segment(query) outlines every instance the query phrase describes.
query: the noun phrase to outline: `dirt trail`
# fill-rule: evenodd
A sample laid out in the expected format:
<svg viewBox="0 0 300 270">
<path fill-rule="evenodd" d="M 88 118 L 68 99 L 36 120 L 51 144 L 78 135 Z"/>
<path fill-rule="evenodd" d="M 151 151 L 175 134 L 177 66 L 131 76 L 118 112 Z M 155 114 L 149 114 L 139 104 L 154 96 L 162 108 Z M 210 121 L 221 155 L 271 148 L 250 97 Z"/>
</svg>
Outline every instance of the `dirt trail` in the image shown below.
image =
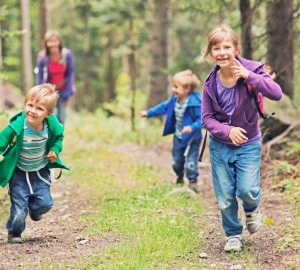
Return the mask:
<svg viewBox="0 0 300 270">
<path fill-rule="evenodd" d="M 34 222 L 27 218 L 27 226 L 23 236 L 26 241 L 24 245 L 7 245 L 7 232 L 2 225 L 0 229 L 0 269 L 39 269 L 42 262 L 48 262 L 50 270 L 51 261 L 65 261 L 67 266 L 70 262 L 74 263 L 74 259 L 84 252 L 86 257 L 99 249 L 104 249 L 121 241 L 118 236 L 107 234 L 102 234 L 97 238 L 88 239 L 82 233 L 83 228 L 78 221 L 78 216 L 82 213 L 88 213 L 93 211 L 92 206 L 81 198 L 79 188 L 68 182 L 63 179 L 53 183 L 52 192 L 55 204 L 53 209 L 42 218 L 41 222 Z M 276 221 L 272 227 L 266 225 L 257 233 L 251 236 L 245 229 L 244 234 L 244 248 L 251 250 L 251 257 L 256 258 L 262 269 L 291 269 L 287 262 L 295 260 L 298 250 L 288 247 L 281 251 L 277 249 L 278 244 L 282 239 L 278 229 L 281 224 L 288 223 L 293 217 L 288 208 L 279 194 L 271 191 L 270 187 L 271 183 L 262 174 L 262 188 L 263 192 L 261 207 L 262 214 Z M 224 242 L 225 238 L 221 226 L 221 221 L 213 190 L 208 152 L 206 150 L 203 162 L 199 164 L 200 173 L 199 186 L 201 193 L 200 200 L 205 203 L 208 210 L 205 233 L 207 236 L 204 251 L 208 255 L 207 266 L 229 269 L 234 265 L 230 259 L 230 255 L 223 251 Z M 170 172 L 170 181 L 175 178 L 171 168 L 171 144 L 165 143 L 150 147 L 145 147 L 129 144 L 125 144 L 115 147 L 115 150 L 130 155 L 138 162 L 151 164 L 155 167 L 166 170 Z M 6 199 L 2 206 L 8 209 L 10 205 Z M 244 223 L 244 215 L 240 213 L 241 219 Z M 242 264 L 247 266 L 247 261 Z M 239 259 L 239 253 L 235 257 Z"/>
<path fill-rule="evenodd" d="M 243 238 L 243 243 L 244 249 L 248 250 L 251 254 L 250 258 L 256 258 L 261 268 L 265 270 L 272 269 L 272 270 L 287 269 L 300 269 L 300 254 L 300 250 L 291 247 L 287 247 L 281 250 L 279 248 L 284 242 L 279 227 L 283 224 L 289 223 L 293 218 L 290 208 L 286 203 L 282 195 L 272 189 L 273 184 L 268 177 L 270 166 L 267 162 L 262 162 L 261 167 L 261 177 L 262 199 L 260 206 L 263 217 L 274 220 L 273 226 L 270 226 L 265 223 L 257 233 L 250 235 L 244 225 Z M 205 234 L 207 235 L 205 247 L 203 251 L 208 255 L 207 262 L 207 266 L 215 267 L 220 267 L 223 269 L 229 269 L 235 265 L 230 259 L 230 254 L 223 251 L 225 240 L 225 236 L 221 224 L 221 217 L 215 197 L 212 183 L 210 162 L 207 149 L 206 149 L 203 160 L 199 165 L 199 171 L 200 175 L 198 181 L 199 189 L 201 192 L 200 200 L 205 204 L 208 210 Z M 175 176 L 171 169 L 171 144 L 164 144 L 148 147 L 122 145 L 123 151 L 130 152 L 133 157 L 140 162 L 149 163 L 156 167 L 170 171 L 170 181 L 174 180 Z M 245 217 L 239 200 L 239 216 L 243 224 L 245 224 Z M 292 268 L 289 264 L 292 260 L 299 268 Z M 240 256 L 236 253 L 237 261 Z M 246 261 L 242 265 L 247 267 Z M 248 269 L 255 269 L 248 265 Z"/>
<path fill-rule="evenodd" d="M 7 232 L 3 223 L 0 230 L 0 269 L 10 270 L 15 269 L 40 269 L 42 263 L 48 265 L 50 269 L 58 269 L 52 263 L 52 261 L 65 262 L 67 267 L 70 262 L 73 266 L 76 258 L 80 257 L 83 252 L 87 256 L 91 255 L 95 250 L 107 248 L 113 244 L 121 241 L 116 235 L 104 234 L 97 238 L 88 238 L 82 234 L 83 227 L 78 221 L 78 216 L 83 213 L 88 213 L 93 211 L 92 205 L 80 198 L 80 191 L 76 185 L 60 180 L 54 182 L 51 188 L 54 201 L 54 207 L 38 222 L 34 222 L 28 216 L 26 220 L 26 229 L 22 236 L 25 241 L 22 245 L 16 244 L 12 245 L 7 243 Z M 9 209 L 9 203 L 7 199 L 1 206 Z"/>
</svg>

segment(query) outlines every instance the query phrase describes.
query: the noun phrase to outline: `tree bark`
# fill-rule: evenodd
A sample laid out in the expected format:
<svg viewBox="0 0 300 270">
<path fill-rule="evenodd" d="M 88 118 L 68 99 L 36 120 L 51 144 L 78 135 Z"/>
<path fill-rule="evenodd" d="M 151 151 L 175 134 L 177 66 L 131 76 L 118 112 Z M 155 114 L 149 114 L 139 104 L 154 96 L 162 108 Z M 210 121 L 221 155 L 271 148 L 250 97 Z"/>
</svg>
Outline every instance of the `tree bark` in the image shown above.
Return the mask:
<svg viewBox="0 0 300 270">
<path fill-rule="evenodd" d="M 5 108 L 5 99 L 3 83 L 2 79 L 2 75 L 1 73 L 3 72 L 0 72 L 0 110 L 4 110 Z M 0 37 L 0 67 L 2 70 L 2 61 L 3 63 L 2 58 L 2 37 Z M 1 25 L 1 20 L 0 23 L 0 34 L 2 30 Z"/>
<path fill-rule="evenodd" d="M 159 103 L 164 100 L 168 98 L 168 75 L 163 72 L 163 70 L 168 68 L 169 59 L 168 50 L 168 30 L 170 22 L 170 15 L 169 11 L 170 7 L 170 0 L 166 0 L 162 1 L 158 0 L 150 0 L 150 32 L 149 36 L 150 58 L 150 92 L 148 100 L 148 107 L 151 107 Z"/>
<path fill-rule="evenodd" d="M 46 32 L 48 29 L 49 22 L 48 21 L 47 2 L 47 0 L 40 0 L 38 1 L 39 13 L 39 42 L 40 50 L 42 50 L 44 46 L 43 47 L 44 40 L 44 36 Z"/>
<path fill-rule="evenodd" d="M 267 35 L 268 41 L 267 64 L 271 66 L 276 74 L 275 80 L 281 87 L 284 93 L 288 95 L 292 100 L 293 96 L 293 80 L 294 66 L 293 61 L 294 49 L 293 38 L 294 40 L 293 25 L 293 0 L 282 0 L 278 1 L 267 2 Z"/>
<path fill-rule="evenodd" d="M 129 30 L 130 42 L 129 46 L 131 50 L 130 54 L 128 56 L 129 69 L 130 81 L 130 86 L 132 93 L 131 108 L 131 125 L 132 131 L 135 131 L 135 120 L 134 122 L 135 116 L 135 104 L 136 84 L 136 71 L 135 54 L 134 33 L 134 21 L 133 8 L 133 4 L 131 0 L 130 3 L 130 8 L 129 15 L 130 13 L 129 24 Z"/>
<path fill-rule="evenodd" d="M 250 5 L 250 0 L 240 0 L 241 23 L 242 31 L 242 53 L 243 57 L 244 57 L 251 60 L 253 59 L 253 45 L 251 28 L 252 26 L 252 13 L 253 13 L 252 9 Z"/>
<path fill-rule="evenodd" d="M 31 42 L 30 37 L 31 37 L 30 26 L 29 4 L 29 0 L 22 0 L 21 3 L 21 17 L 22 29 L 27 31 L 26 32 L 22 34 L 22 86 L 23 90 L 22 88 L 24 95 L 32 86 L 32 79 L 33 75 L 31 46 Z"/>
</svg>

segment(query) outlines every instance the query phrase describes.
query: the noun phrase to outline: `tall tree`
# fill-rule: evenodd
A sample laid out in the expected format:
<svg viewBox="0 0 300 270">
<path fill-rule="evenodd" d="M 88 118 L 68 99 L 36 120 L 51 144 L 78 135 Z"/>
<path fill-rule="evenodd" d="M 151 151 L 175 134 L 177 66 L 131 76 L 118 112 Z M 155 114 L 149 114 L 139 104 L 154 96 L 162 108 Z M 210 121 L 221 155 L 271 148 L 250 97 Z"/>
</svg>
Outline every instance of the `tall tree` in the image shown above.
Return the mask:
<svg viewBox="0 0 300 270">
<path fill-rule="evenodd" d="M 253 13 L 252 9 L 250 5 L 250 0 L 240 0 L 241 23 L 242 33 L 242 39 L 241 37 L 242 45 L 242 53 L 244 57 L 248 59 L 252 59 L 253 57 L 253 45 L 251 28 L 252 26 L 252 13 Z"/>
<path fill-rule="evenodd" d="M 4 90 L 2 78 L 2 72 L 1 72 L 3 60 L 2 62 L 2 38 L 0 35 L 0 110 L 4 110 L 5 100 Z M 1 32 L 1 19 L 0 21 L 0 34 Z"/>
<path fill-rule="evenodd" d="M 48 29 L 49 25 L 47 7 L 47 0 L 38 0 L 39 14 L 39 43 L 40 49 L 43 49 L 43 45 L 44 37 L 45 34 Z"/>
<path fill-rule="evenodd" d="M 170 0 L 161 1 L 159 0 L 149 0 L 150 28 L 149 40 L 150 60 L 150 93 L 148 101 L 148 107 L 151 107 L 164 100 L 168 97 L 168 75 L 163 71 L 168 68 L 169 59 L 170 55 L 168 55 L 168 39 L 169 37 L 168 30 L 170 23 L 170 7 Z"/>
<path fill-rule="evenodd" d="M 275 80 L 281 87 L 284 93 L 286 94 L 291 98 L 293 98 L 293 84 L 294 62 L 293 63 L 294 50 L 293 41 L 294 43 L 293 22 L 293 0 L 280 0 L 278 1 L 271 1 L 267 3 L 267 27 L 266 27 L 268 43 L 267 56 L 267 63 L 272 67 L 275 72 L 277 76 Z"/>
<path fill-rule="evenodd" d="M 33 69 L 32 66 L 31 42 L 30 37 L 31 37 L 30 26 L 29 4 L 29 0 L 22 0 L 21 3 L 21 15 L 22 29 L 26 31 L 22 34 L 22 83 L 23 93 L 25 94 L 32 86 Z"/>
</svg>

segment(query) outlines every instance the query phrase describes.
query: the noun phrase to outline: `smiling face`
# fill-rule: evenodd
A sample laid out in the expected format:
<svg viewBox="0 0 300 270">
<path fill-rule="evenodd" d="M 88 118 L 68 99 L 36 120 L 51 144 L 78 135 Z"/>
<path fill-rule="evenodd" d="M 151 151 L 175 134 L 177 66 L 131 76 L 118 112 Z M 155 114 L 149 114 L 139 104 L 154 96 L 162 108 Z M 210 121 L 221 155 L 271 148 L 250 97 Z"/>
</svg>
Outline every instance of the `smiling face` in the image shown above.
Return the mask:
<svg viewBox="0 0 300 270">
<path fill-rule="evenodd" d="M 43 127 L 43 123 L 44 119 L 48 117 L 51 113 L 49 112 L 47 104 L 47 100 L 43 99 L 39 100 L 35 99 L 31 100 L 28 100 L 25 104 L 25 108 L 24 110 L 27 124 L 33 129 L 38 131 L 42 131 Z"/>
<path fill-rule="evenodd" d="M 59 51 L 60 49 L 60 42 L 59 38 L 55 36 L 51 36 L 48 40 L 47 38 L 46 45 L 47 47 L 50 52 L 55 51 Z"/>
<path fill-rule="evenodd" d="M 178 98 L 180 102 L 183 102 L 188 96 L 190 92 L 190 86 L 188 86 L 186 87 L 181 85 L 178 81 L 174 80 L 173 81 L 172 91 L 176 98 Z"/>
<path fill-rule="evenodd" d="M 230 68 L 233 63 L 233 59 L 239 54 L 240 50 L 240 46 L 235 46 L 233 42 L 229 39 L 226 39 L 212 46 L 210 53 L 211 58 L 212 58 L 216 65 L 219 65 L 221 69 L 224 68 Z"/>
</svg>

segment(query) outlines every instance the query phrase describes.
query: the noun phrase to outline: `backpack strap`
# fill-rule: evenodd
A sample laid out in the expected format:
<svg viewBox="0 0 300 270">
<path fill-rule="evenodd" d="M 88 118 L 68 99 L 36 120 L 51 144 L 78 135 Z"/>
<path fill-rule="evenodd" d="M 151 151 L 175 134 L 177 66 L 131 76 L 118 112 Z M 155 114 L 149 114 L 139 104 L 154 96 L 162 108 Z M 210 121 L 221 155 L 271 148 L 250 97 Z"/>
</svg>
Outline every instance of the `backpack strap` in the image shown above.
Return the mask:
<svg viewBox="0 0 300 270">
<path fill-rule="evenodd" d="M 207 134 L 208 133 L 207 130 L 206 130 L 203 143 L 202 146 L 199 156 L 198 161 L 201 162 L 203 157 L 204 151 L 206 146 Z"/>
<path fill-rule="evenodd" d="M 254 109 L 258 111 L 259 115 L 264 119 L 268 119 L 271 116 L 275 114 L 275 112 L 273 112 L 267 115 L 264 114 L 264 108 L 263 97 L 261 93 L 256 94 L 256 92 L 255 92 L 250 84 L 247 84 L 247 92 L 248 94 L 251 99 L 252 104 Z"/>
</svg>

